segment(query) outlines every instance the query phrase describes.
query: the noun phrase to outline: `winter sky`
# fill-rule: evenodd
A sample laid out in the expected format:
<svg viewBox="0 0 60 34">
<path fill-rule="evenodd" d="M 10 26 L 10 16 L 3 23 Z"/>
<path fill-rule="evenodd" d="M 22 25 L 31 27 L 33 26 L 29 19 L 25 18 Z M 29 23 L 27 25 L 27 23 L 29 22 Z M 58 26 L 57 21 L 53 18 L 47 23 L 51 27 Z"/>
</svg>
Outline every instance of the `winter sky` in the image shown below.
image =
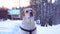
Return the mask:
<svg viewBox="0 0 60 34">
<path fill-rule="evenodd" d="M 25 7 L 30 5 L 30 0 L 0 0 L 0 7 L 4 6 L 5 7 L 9 8 L 16 7 L 20 7 L 18 6 L 22 7 Z M 52 3 L 56 2 L 54 1 L 56 0 L 52 0 Z M 51 0 L 47 0 L 49 1 Z"/>
</svg>

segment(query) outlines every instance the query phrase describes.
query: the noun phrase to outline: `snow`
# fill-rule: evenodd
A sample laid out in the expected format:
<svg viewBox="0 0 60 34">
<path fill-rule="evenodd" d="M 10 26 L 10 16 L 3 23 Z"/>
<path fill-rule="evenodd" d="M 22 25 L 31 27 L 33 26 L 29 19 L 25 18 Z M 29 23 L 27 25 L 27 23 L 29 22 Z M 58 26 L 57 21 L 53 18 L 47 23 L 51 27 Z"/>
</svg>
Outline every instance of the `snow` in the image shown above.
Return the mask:
<svg viewBox="0 0 60 34">
<path fill-rule="evenodd" d="M 60 30 L 58 29 L 60 29 L 60 25 L 53 26 L 43 27 L 39 26 L 41 25 L 37 25 L 37 34 L 60 34 Z"/>
<path fill-rule="evenodd" d="M 0 21 L 0 34 L 18 34 L 19 32 L 19 26 L 22 21 L 20 20 L 8 20 L 4 21 Z M 36 24 L 37 30 L 37 34 L 60 34 L 60 24 L 51 26 L 46 27 L 42 27 L 42 26 Z"/>
<path fill-rule="evenodd" d="M 19 29 L 19 23 L 21 23 L 17 20 L 9 20 L 5 21 L 1 21 L 0 24 L 0 34 L 18 34 L 18 29 L 19 31 L 18 27 Z"/>
</svg>

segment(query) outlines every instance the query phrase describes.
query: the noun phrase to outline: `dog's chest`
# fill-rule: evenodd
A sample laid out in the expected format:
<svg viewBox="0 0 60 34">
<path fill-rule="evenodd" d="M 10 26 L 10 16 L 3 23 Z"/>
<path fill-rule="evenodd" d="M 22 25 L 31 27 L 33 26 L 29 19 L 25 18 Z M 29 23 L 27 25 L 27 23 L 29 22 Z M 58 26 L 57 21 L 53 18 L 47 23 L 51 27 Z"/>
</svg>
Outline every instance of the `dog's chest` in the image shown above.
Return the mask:
<svg viewBox="0 0 60 34">
<path fill-rule="evenodd" d="M 34 19 L 32 18 L 29 19 L 25 18 L 27 19 L 23 20 L 22 24 L 24 28 L 29 29 L 31 29 L 35 27 Z"/>
</svg>

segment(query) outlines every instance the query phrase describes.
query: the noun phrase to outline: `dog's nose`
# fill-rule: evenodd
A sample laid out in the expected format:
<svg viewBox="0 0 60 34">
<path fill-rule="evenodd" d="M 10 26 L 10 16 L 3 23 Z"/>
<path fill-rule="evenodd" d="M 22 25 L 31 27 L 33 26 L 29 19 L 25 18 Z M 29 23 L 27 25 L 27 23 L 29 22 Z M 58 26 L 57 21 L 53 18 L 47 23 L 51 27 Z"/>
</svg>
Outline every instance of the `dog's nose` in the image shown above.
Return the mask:
<svg viewBox="0 0 60 34">
<path fill-rule="evenodd" d="M 33 16 L 33 14 L 34 13 L 30 12 L 30 16 Z"/>
</svg>

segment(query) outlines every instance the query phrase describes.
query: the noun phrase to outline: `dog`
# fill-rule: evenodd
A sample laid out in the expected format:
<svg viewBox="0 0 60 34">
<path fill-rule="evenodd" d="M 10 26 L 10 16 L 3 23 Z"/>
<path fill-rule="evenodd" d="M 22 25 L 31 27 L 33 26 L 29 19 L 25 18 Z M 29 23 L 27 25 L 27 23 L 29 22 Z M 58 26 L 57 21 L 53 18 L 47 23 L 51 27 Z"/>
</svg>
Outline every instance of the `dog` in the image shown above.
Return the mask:
<svg viewBox="0 0 60 34">
<path fill-rule="evenodd" d="M 31 8 L 27 8 L 23 9 L 23 11 L 21 13 L 21 17 L 22 15 L 23 20 L 20 26 L 20 34 L 36 34 L 36 28 L 35 24 L 34 19 L 36 12 L 37 11 L 35 11 Z"/>
</svg>

